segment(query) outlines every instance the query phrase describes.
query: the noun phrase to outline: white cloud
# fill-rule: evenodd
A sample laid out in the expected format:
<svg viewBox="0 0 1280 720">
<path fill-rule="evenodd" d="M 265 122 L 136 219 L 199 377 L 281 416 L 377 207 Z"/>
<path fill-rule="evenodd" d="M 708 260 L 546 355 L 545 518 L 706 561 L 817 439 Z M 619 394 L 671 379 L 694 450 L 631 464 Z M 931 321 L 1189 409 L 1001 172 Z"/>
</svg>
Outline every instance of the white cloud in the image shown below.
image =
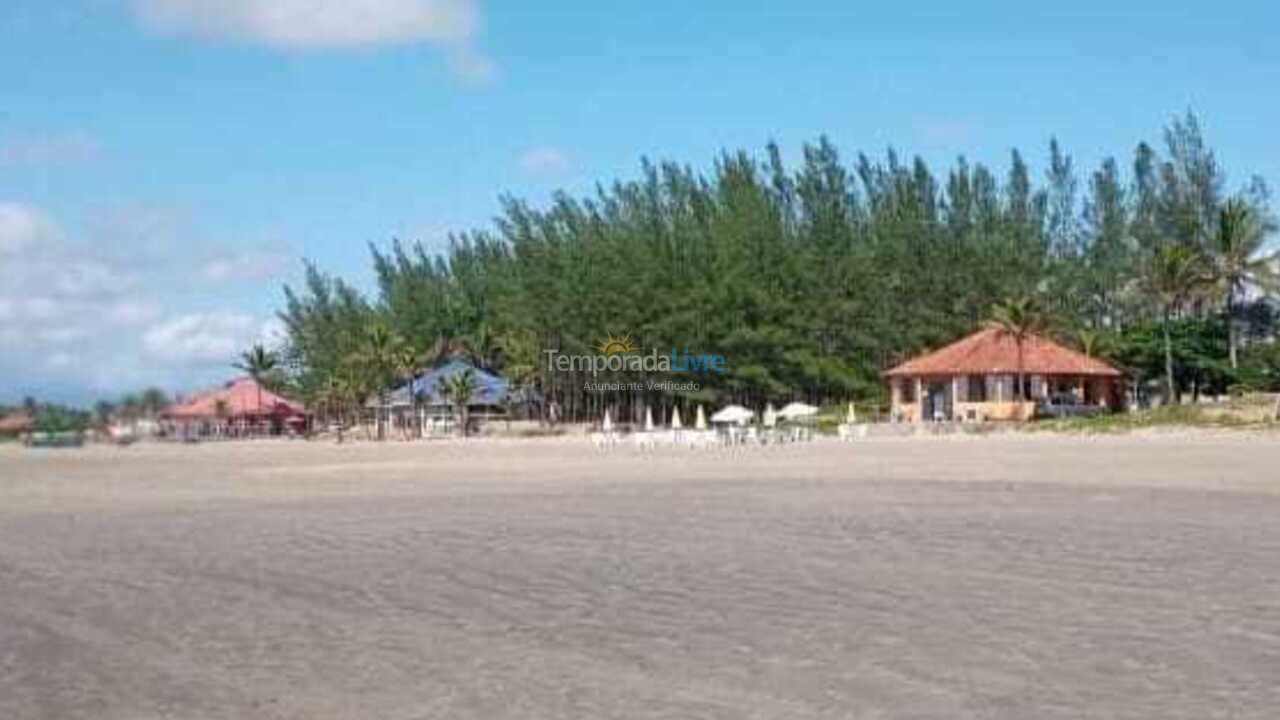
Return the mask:
<svg viewBox="0 0 1280 720">
<path fill-rule="evenodd" d="M 131 299 L 123 299 L 110 304 L 105 310 L 104 316 L 107 321 L 113 325 L 124 326 L 139 326 L 155 320 L 163 314 L 162 306 L 152 301 Z"/>
<path fill-rule="evenodd" d="M 486 78 L 492 74 L 492 64 L 474 51 L 473 44 L 479 22 L 478 0 L 130 0 L 135 11 L 151 26 L 164 32 L 246 41 L 284 49 L 348 48 L 429 43 L 448 51 L 454 71 L 469 79 Z"/>
<path fill-rule="evenodd" d="M 267 319 L 260 325 L 256 342 L 262 344 L 267 350 L 278 351 L 284 348 L 288 338 L 286 325 L 279 318 L 274 316 Z"/>
<path fill-rule="evenodd" d="M 262 324 L 250 315 L 231 313 L 194 313 L 175 316 L 154 325 L 146 330 L 141 337 L 143 348 L 151 355 L 161 359 L 192 364 L 228 363 L 240 352 L 258 339 Z"/>
<path fill-rule="evenodd" d="M 38 241 L 47 239 L 53 235 L 52 224 L 39 212 L 31 208 L 15 203 L 0 202 L 0 255 L 15 253 Z"/>
<path fill-rule="evenodd" d="M 227 284 L 258 281 L 270 278 L 279 274 L 289 261 L 288 257 L 281 253 L 254 251 L 247 251 L 225 255 L 208 260 L 197 269 L 197 277 L 210 284 Z"/>
<path fill-rule="evenodd" d="M 39 135 L 32 135 L 9 138 L 0 143 L 0 167 L 31 167 L 40 168 L 69 166 L 91 162 L 99 156 L 99 148 L 97 142 L 87 134 L 82 132 L 70 132 Z"/>
<path fill-rule="evenodd" d="M 528 150 L 519 157 L 520 168 L 528 174 L 537 177 L 548 178 L 562 175 L 569 170 L 570 162 L 566 154 L 556 148 L 548 147 L 539 147 Z"/>
<path fill-rule="evenodd" d="M 212 281 L 227 283 L 269 271 L 277 256 L 255 251 L 231 252 L 202 264 L 190 259 L 192 242 L 202 244 L 200 233 L 151 208 L 113 214 L 83 237 L 71 238 L 39 209 L 16 202 L 0 202 L 0 403 L 29 393 L 79 402 L 97 392 L 111 396 L 152 384 L 179 390 L 227 375 L 237 354 L 256 341 L 279 346 L 279 322 L 262 314 L 229 311 L 224 304 L 243 294 L 207 284 L 203 295 L 199 287 Z"/>
</svg>

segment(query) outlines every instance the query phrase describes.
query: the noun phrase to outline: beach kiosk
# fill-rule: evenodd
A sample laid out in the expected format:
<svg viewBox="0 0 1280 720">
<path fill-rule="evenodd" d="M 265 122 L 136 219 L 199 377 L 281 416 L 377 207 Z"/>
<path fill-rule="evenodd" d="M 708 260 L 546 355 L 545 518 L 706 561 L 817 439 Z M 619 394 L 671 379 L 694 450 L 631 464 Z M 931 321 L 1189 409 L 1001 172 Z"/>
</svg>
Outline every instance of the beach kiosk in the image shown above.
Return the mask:
<svg viewBox="0 0 1280 720">
<path fill-rule="evenodd" d="M 900 423 L 1018 421 L 1033 419 L 1038 411 L 1086 413 L 1120 409 L 1124 404 L 1123 374 L 1110 364 L 1063 346 L 1041 335 L 1028 335 L 1019 346 L 1014 337 L 996 328 L 985 328 L 944 347 L 902 363 L 883 374 L 890 387 L 892 419 Z M 1017 387 L 1020 371 L 1023 378 L 1022 388 Z"/>
</svg>

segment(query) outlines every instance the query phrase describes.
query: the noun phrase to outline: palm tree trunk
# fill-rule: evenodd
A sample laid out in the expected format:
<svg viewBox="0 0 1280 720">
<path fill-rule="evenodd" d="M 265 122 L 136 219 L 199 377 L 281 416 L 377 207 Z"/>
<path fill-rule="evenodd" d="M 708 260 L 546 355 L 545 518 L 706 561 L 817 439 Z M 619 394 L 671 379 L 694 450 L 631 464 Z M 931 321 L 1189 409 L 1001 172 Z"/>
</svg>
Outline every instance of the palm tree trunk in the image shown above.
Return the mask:
<svg viewBox="0 0 1280 720">
<path fill-rule="evenodd" d="M 1237 309 L 1236 300 L 1236 287 L 1234 283 L 1228 286 L 1226 301 L 1226 319 L 1228 326 L 1228 335 L 1230 364 L 1233 371 L 1238 370 L 1238 359 L 1239 331 L 1236 314 Z"/>
<path fill-rule="evenodd" d="M 1026 388 L 1024 362 L 1023 338 L 1016 338 L 1017 362 L 1017 387 L 1015 390 L 1015 398 L 1018 404 L 1017 411 L 1020 419 L 1026 419 L 1021 417 L 1023 410 L 1023 405 L 1026 399 Z"/>
<path fill-rule="evenodd" d="M 414 433 L 413 439 L 421 436 L 421 430 L 419 426 L 419 421 L 418 404 L 414 386 L 414 376 L 411 371 L 409 378 L 408 385 L 411 403 L 411 410 L 412 416 L 409 425 L 410 430 Z"/>
<path fill-rule="evenodd" d="M 1175 395 L 1176 391 L 1173 364 L 1172 342 L 1168 312 L 1166 311 L 1163 324 L 1163 332 L 1165 363 L 1166 397 L 1166 404 L 1172 404 L 1175 400 Z"/>
<path fill-rule="evenodd" d="M 1233 371 L 1238 370 L 1238 346 L 1239 342 L 1238 333 L 1238 326 L 1236 321 L 1234 305 L 1234 301 L 1228 301 L 1227 314 L 1228 333 L 1230 365 Z"/>
<path fill-rule="evenodd" d="M 376 412 L 375 419 L 377 426 L 377 437 L 380 442 L 386 439 L 386 428 L 383 419 L 384 414 L 390 415 L 386 411 L 387 400 L 385 392 L 379 395 L 379 406 Z"/>
</svg>

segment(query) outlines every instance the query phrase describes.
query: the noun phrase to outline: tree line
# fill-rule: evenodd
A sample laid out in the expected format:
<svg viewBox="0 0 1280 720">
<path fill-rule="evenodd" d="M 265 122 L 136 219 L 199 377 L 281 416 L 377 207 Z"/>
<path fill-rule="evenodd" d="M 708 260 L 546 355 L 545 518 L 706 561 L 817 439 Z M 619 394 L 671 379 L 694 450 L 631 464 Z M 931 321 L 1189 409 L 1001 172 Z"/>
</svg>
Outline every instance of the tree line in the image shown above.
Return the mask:
<svg viewBox="0 0 1280 720">
<path fill-rule="evenodd" d="M 1036 178 L 1017 149 L 1002 172 L 960 157 L 940 176 L 919 157 L 857 155 L 847 164 L 826 136 L 804 146 L 798 168 L 789 169 L 773 143 L 759 157 L 743 151 L 721 153 L 707 172 L 672 162 L 642 162 L 639 178 L 601 184 L 586 198 L 560 193 L 544 208 L 507 196 L 492 227 L 453 234 L 445 251 L 397 241 L 370 248 L 378 288 L 371 296 L 309 262 L 302 286 L 284 288 L 283 382 L 313 403 L 358 405 L 444 358 L 460 355 L 534 390 L 569 418 L 596 417 L 607 406 L 635 415 L 643 407 L 724 403 L 885 401 L 880 372 L 913 354 L 948 343 L 989 320 L 993 305 L 1027 298 L 1046 315 L 1046 332 L 1122 366 L 1141 387 L 1160 383 L 1164 393 L 1223 392 L 1232 387 L 1277 388 L 1280 358 L 1274 348 L 1276 260 L 1267 247 L 1275 227 L 1266 184 L 1259 178 L 1231 187 L 1194 114 L 1173 118 L 1159 144 L 1139 143 L 1125 162 L 1109 157 L 1082 176 L 1058 141 L 1050 141 L 1046 172 Z M 696 389 L 598 393 L 585 389 L 589 381 L 643 381 L 623 371 L 608 378 L 547 367 L 545 351 L 590 355 L 607 338 L 626 338 L 645 351 L 682 348 L 726 357 L 727 370 L 695 376 Z"/>
<path fill-rule="evenodd" d="M 59 403 L 43 402 L 32 396 L 25 397 L 20 405 L 10 407 L 0 404 L 0 419 L 13 413 L 33 419 L 33 430 L 46 432 L 81 431 L 92 428 L 105 429 L 114 421 L 129 423 L 144 419 L 154 419 L 173 402 L 170 396 L 161 388 L 151 387 L 137 393 L 126 394 L 116 401 L 102 399 L 94 403 L 91 410 Z"/>
</svg>

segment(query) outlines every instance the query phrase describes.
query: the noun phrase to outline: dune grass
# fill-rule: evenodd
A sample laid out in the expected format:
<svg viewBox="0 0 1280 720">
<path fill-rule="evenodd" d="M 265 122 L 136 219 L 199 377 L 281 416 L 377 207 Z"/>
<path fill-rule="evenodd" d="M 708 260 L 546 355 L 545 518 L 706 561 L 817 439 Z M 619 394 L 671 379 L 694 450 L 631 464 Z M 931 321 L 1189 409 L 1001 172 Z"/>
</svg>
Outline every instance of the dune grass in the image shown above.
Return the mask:
<svg viewBox="0 0 1280 720">
<path fill-rule="evenodd" d="M 1237 398 L 1222 404 L 1188 405 L 1173 405 L 1125 413 L 1108 414 L 1091 417 L 1052 419 L 1028 424 L 1025 428 L 1029 432 L 1119 433 L 1151 429 L 1193 428 L 1259 430 L 1280 430 L 1280 424 L 1273 416 L 1274 399 L 1262 397 Z"/>
</svg>

